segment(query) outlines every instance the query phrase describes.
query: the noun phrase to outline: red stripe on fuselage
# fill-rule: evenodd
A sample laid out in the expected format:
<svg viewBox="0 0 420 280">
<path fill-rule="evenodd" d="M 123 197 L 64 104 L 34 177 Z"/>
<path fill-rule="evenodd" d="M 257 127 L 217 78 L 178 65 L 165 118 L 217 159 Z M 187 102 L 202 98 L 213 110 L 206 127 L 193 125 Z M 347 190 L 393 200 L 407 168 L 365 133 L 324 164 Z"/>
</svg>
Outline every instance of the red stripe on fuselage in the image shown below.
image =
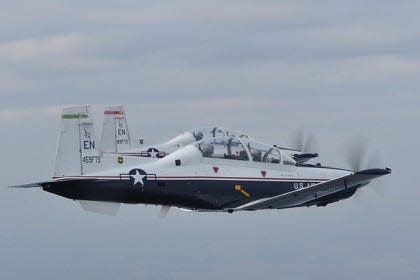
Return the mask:
<svg viewBox="0 0 420 280">
<path fill-rule="evenodd" d="M 256 181 L 303 181 L 318 182 L 329 181 L 330 179 L 301 178 L 277 178 L 271 177 L 267 178 L 253 177 L 227 177 L 217 176 L 219 177 L 213 176 L 159 176 L 155 177 L 155 175 L 148 174 L 147 176 L 154 179 L 159 180 L 213 180 L 217 181 L 224 180 L 232 180 L 245 181 L 249 180 Z M 129 179 L 130 175 L 125 174 L 120 176 L 79 176 L 57 177 L 53 177 L 54 180 L 79 179 L 108 179 L 112 180 L 119 179 Z"/>
</svg>

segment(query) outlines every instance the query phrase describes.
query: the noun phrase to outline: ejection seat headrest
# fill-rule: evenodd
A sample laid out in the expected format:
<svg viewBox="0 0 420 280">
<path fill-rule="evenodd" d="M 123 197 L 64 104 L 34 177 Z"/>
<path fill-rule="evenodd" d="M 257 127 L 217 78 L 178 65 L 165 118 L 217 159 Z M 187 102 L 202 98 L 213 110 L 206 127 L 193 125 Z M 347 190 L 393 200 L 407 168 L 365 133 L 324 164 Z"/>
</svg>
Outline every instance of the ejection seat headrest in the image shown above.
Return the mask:
<svg viewBox="0 0 420 280">
<path fill-rule="evenodd" d="M 214 147 L 213 145 L 209 143 L 206 143 L 202 145 L 202 152 L 204 157 L 209 157 L 213 155 L 214 151 Z"/>
</svg>

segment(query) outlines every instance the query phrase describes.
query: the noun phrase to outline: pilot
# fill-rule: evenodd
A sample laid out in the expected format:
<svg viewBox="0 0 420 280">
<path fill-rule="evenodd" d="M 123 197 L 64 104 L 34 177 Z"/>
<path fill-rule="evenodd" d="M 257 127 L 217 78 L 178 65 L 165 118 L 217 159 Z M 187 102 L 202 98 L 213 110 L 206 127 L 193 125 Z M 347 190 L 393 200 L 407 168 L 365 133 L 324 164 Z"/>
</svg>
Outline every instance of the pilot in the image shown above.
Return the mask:
<svg viewBox="0 0 420 280">
<path fill-rule="evenodd" d="M 252 149 L 251 152 L 252 157 L 253 161 L 260 162 L 261 160 L 262 154 L 261 150 L 256 149 Z"/>
<path fill-rule="evenodd" d="M 199 141 L 203 139 L 203 133 L 200 131 L 196 132 L 194 132 L 193 135 L 195 137 L 196 141 Z"/>
<path fill-rule="evenodd" d="M 245 150 L 241 150 L 239 153 L 239 159 L 242 160 L 248 160 L 248 155 L 246 151 Z"/>
</svg>

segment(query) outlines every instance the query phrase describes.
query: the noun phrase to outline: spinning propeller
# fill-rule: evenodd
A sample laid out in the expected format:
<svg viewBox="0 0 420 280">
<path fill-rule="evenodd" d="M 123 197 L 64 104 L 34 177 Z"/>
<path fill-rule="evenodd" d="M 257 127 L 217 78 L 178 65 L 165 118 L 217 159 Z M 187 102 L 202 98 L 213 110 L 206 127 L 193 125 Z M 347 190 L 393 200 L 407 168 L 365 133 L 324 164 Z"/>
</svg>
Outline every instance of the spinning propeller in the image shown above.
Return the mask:
<svg viewBox="0 0 420 280">
<path fill-rule="evenodd" d="M 300 152 L 293 155 L 292 158 L 298 163 L 303 163 L 311 159 L 315 158 L 319 156 L 319 154 L 314 152 L 319 150 L 319 146 L 314 134 L 310 133 L 306 135 L 303 129 L 297 129 L 292 135 L 290 139 L 290 144 L 296 152 Z"/>
<path fill-rule="evenodd" d="M 380 167 L 384 165 L 381 155 L 378 150 L 373 152 L 373 153 L 368 151 L 369 142 L 367 138 L 359 136 L 361 137 L 354 137 L 351 141 L 349 148 L 347 152 L 347 161 L 350 168 L 354 171 L 358 171 L 371 168 Z M 378 194 L 383 195 L 383 192 L 379 192 L 385 188 L 378 188 L 377 185 L 384 185 L 380 178 L 370 183 L 371 188 Z M 359 197 L 361 189 L 364 188 L 359 188 L 355 195 Z"/>
<path fill-rule="evenodd" d="M 377 151 L 373 153 L 368 153 L 368 139 L 364 137 L 356 137 L 352 140 L 347 153 L 347 160 L 350 168 L 354 171 L 359 171 L 365 169 L 381 166 L 383 166 L 382 158 L 379 152 Z"/>
<path fill-rule="evenodd" d="M 293 133 L 291 137 L 291 143 L 292 147 L 304 153 L 309 153 L 318 152 L 319 150 L 319 146 L 315 136 L 313 133 L 305 133 L 304 129 L 300 128 Z"/>
<path fill-rule="evenodd" d="M 367 139 L 363 138 L 359 137 L 361 138 L 355 138 L 353 139 L 347 152 L 347 160 L 350 168 L 354 171 L 359 171 L 365 163 L 367 154 L 366 155 L 367 149 Z"/>
</svg>

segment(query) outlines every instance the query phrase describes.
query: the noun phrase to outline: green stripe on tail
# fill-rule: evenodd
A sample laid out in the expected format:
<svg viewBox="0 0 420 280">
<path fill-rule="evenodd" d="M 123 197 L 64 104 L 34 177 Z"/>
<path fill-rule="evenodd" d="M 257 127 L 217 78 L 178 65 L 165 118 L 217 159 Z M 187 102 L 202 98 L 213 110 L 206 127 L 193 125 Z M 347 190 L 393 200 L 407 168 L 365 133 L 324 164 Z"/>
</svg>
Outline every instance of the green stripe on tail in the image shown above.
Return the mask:
<svg viewBox="0 0 420 280">
<path fill-rule="evenodd" d="M 89 117 L 87 114 L 63 114 L 62 117 L 62 119 L 85 119 Z"/>
</svg>

